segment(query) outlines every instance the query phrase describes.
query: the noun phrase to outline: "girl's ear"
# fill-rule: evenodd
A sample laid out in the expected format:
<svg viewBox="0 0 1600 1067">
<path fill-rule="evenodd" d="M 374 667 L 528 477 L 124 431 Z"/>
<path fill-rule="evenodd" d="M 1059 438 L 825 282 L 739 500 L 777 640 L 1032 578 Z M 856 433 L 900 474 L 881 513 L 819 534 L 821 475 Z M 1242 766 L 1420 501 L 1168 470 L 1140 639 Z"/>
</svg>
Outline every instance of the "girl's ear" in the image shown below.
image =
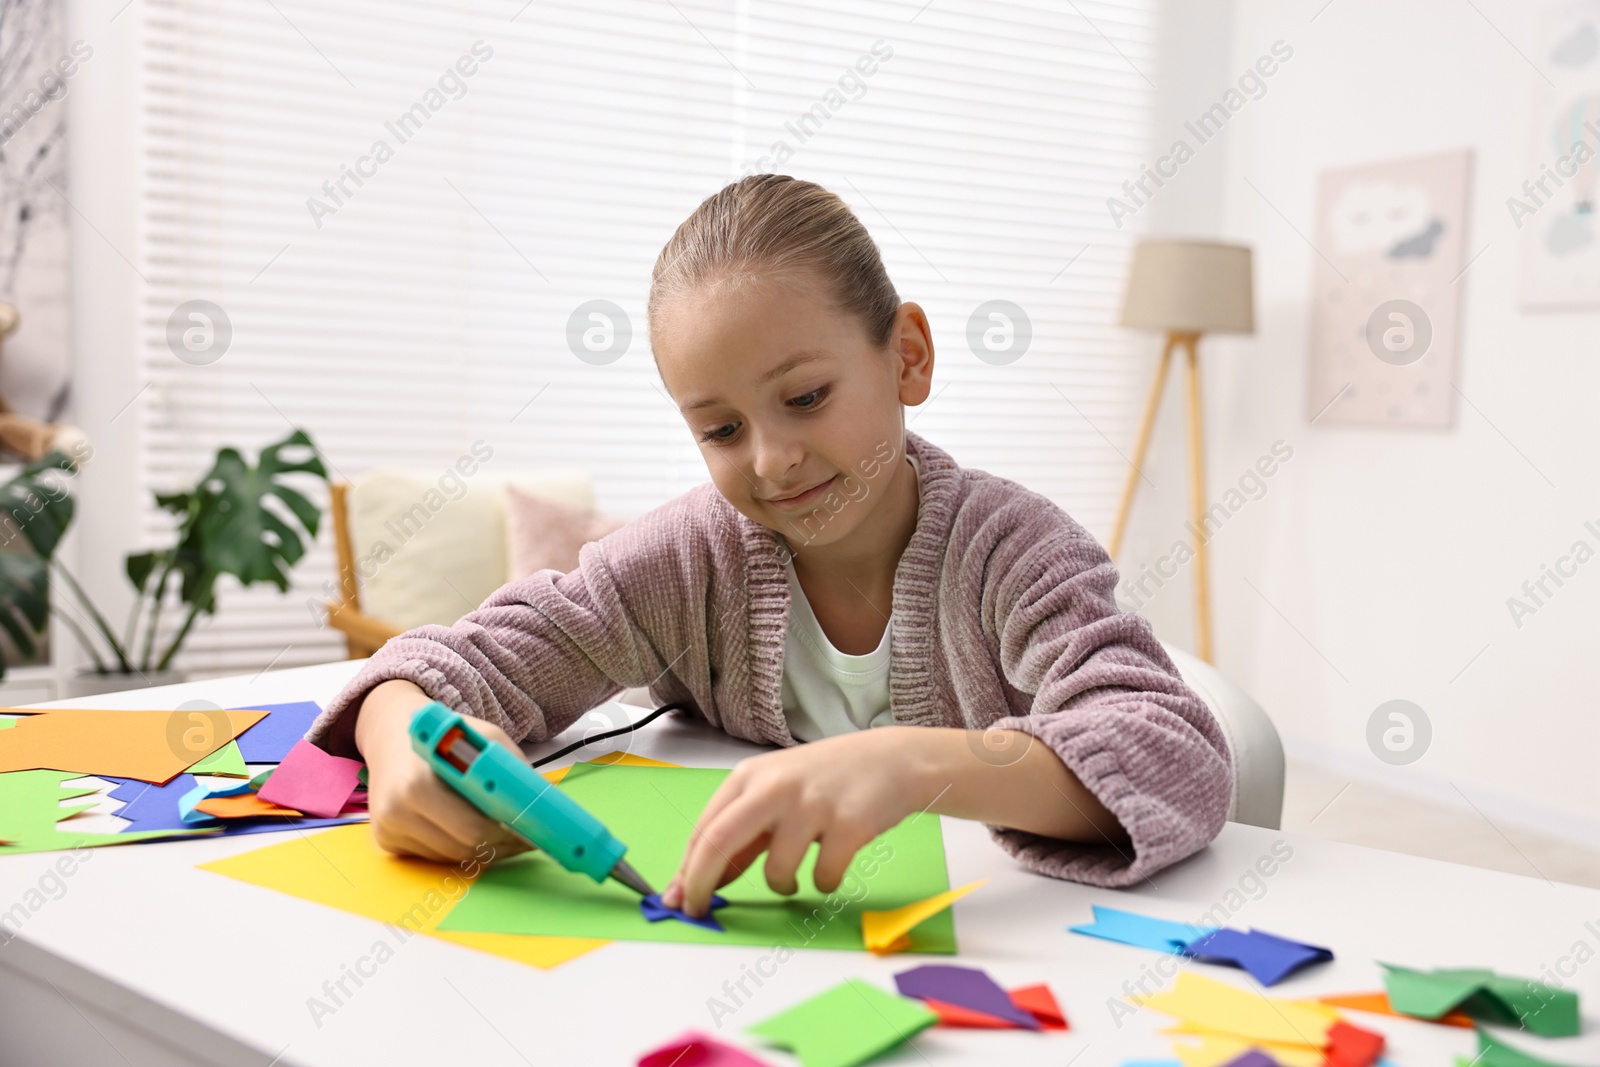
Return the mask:
<svg viewBox="0 0 1600 1067">
<path fill-rule="evenodd" d="M 934 345 L 927 317 L 921 306 L 913 302 L 904 302 L 899 308 L 890 337 L 889 348 L 894 358 L 899 390 L 899 401 L 906 406 L 917 406 L 925 402 L 930 395 L 934 361 Z"/>
</svg>

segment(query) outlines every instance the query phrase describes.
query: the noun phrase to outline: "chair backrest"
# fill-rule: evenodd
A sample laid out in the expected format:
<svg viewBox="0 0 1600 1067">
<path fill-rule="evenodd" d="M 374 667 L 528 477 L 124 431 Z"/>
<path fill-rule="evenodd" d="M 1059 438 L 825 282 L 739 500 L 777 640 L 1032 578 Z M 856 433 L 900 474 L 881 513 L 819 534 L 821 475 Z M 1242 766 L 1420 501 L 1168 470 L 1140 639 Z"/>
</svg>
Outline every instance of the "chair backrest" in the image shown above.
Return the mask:
<svg viewBox="0 0 1600 1067">
<path fill-rule="evenodd" d="M 1273 829 L 1280 828 L 1285 780 L 1285 757 L 1280 737 L 1263 707 L 1212 665 L 1185 651 L 1163 642 L 1165 648 L 1186 683 L 1205 701 L 1222 727 L 1234 761 L 1234 792 L 1228 820 Z"/>
<path fill-rule="evenodd" d="M 467 478 L 448 478 L 436 470 L 375 469 L 357 480 L 347 494 L 348 521 L 362 613 L 404 630 L 429 623 L 451 625 L 509 580 L 504 489 L 508 481 L 532 494 L 583 508 L 594 506 L 593 482 L 588 472 L 572 469 L 540 468 L 491 474 L 482 470 Z"/>
</svg>

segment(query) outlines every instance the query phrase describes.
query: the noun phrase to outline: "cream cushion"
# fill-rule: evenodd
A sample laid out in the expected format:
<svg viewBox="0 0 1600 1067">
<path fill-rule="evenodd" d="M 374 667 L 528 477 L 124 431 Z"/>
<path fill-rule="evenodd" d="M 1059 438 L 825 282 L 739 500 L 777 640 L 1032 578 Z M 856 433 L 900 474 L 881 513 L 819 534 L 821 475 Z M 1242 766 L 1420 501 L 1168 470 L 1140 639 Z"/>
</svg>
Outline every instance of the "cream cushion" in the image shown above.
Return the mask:
<svg viewBox="0 0 1600 1067">
<path fill-rule="evenodd" d="M 430 623 L 451 625 L 506 582 L 508 570 L 505 487 L 508 482 L 529 493 L 580 508 L 593 508 L 593 478 L 581 470 L 549 469 L 515 471 L 495 476 L 480 469 L 468 477 L 449 468 L 429 470 L 377 469 L 355 482 L 348 496 L 348 513 L 362 613 L 403 630 Z"/>
</svg>

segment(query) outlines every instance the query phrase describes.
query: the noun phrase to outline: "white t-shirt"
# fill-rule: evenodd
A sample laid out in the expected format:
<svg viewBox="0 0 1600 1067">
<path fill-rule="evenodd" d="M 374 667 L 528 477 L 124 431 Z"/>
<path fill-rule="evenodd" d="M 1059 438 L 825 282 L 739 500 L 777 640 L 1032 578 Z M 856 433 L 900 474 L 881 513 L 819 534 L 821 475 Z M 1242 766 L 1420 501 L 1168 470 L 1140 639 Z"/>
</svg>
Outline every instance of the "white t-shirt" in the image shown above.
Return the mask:
<svg viewBox="0 0 1600 1067">
<path fill-rule="evenodd" d="M 791 595 L 782 672 L 781 702 L 790 732 L 797 740 L 808 741 L 892 723 L 889 682 L 892 623 L 887 625 L 877 649 L 864 655 L 848 655 L 835 648 L 822 629 L 804 593 L 791 562 L 785 562 Z M 907 454 L 914 470 L 919 469 L 915 459 Z M 874 610 L 863 601 L 862 610 Z"/>
</svg>

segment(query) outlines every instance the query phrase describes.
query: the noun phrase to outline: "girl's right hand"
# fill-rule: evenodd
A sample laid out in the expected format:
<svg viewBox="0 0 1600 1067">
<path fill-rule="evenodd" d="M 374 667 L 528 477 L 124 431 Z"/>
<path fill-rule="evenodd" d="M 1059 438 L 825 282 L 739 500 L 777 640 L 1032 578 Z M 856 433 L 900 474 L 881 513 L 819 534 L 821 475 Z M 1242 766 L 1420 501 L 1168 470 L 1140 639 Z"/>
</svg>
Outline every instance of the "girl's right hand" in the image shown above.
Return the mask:
<svg viewBox="0 0 1600 1067">
<path fill-rule="evenodd" d="M 409 727 L 413 713 L 431 699 L 412 682 L 398 679 L 383 682 L 369 693 L 359 709 L 355 739 L 368 768 L 369 812 L 375 841 L 388 851 L 442 863 L 462 863 L 475 860 L 479 865 L 528 850 L 528 845 L 503 825 L 485 816 L 446 784 L 411 746 Z M 518 753 L 521 747 L 496 725 L 465 715 L 474 730 Z"/>
</svg>

